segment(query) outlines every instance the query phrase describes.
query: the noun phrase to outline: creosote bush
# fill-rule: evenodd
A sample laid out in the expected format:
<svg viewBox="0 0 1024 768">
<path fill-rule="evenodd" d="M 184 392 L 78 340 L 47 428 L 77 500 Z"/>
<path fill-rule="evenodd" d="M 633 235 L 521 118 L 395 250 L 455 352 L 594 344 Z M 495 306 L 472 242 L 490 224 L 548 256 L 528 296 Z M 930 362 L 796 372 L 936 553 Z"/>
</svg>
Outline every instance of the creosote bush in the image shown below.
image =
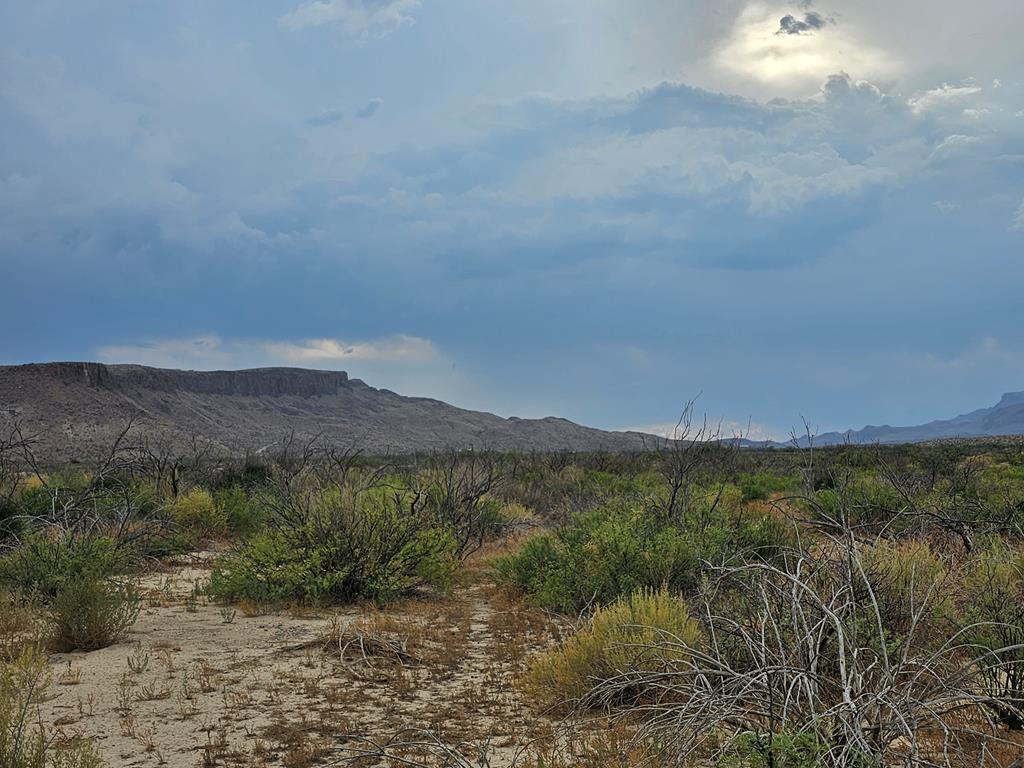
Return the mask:
<svg viewBox="0 0 1024 768">
<path fill-rule="evenodd" d="M 644 589 L 595 611 L 588 624 L 574 635 L 560 648 L 541 657 L 534 665 L 527 681 L 527 686 L 536 697 L 545 698 L 547 705 L 578 701 L 599 684 L 640 672 L 655 672 L 687 658 L 691 650 L 700 648 L 705 643 L 699 622 L 692 618 L 684 600 L 663 588 L 657 591 Z M 622 690 L 625 697 L 634 695 L 627 687 Z"/>
<path fill-rule="evenodd" d="M 304 520 L 294 527 L 279 526 L 253 536 L 218 562 L 211 576 L 208 593 L 215 598 L 226 601 L 247 601 L 262 605 L 294 603 L 348 602 L 365 599 L 384 603 L 423 588 L 447 588 L 458 562 L 458 548 L 452 535 L 418 512 L 415 499 L 399 494 L 372 493 L 353 500 L 336 493 L 318 501 Z"/>
<path fill-rule="evenodd" d="M 655 589 L 663 585 L 674 591 L 689 592 L 697 586 L 707 562 L 726 561 L 742 553 L 756 559 L 773 559 L 794 546 L 795 540 L 790 526 L 769 511 L 713 505 L 711 500 L 719 496 L 708 492 L 706 503 L 681 519 L 665 521 L 647 503 L 630 501 L 605 504 L 577 515 L 568 526 L 527 539 L 520 551 L 498 561 L 495 566 L 499 579 L 523 591 L 534 604 L 571 614 L 596 604 L 605 604 L 642 588 Z"/>
<path fill-rule="evenodd" d="M 132 562 L 132 553 L 119 545 L 114 539 L 104 536 L 77 536 L 59 533 L 36 532 L 24 539 L 20 546 L 0 559 L 0 586 L 49 599 L 53 598 L 65 583 L 92 578 L 104 578 L 127 567 Z"/>
<path fill-rule="evenodd" d="M 140 602 L 138 595 L 128 580 L 113 576 L 132 562 L 132 553 L 120 547 L 114 539 L 102 536 L 49 535 L 45 532 L 38 532 L 26 538 L 20 547 L 0 559 L 0 584 L 11 610 L 0 623 L 0 642 L 15 647 L 29 637 L 40 642 L 45 638 L 58 650 L 96 650 L 118 641 L 137 618 Z"/>
<path fill-rule="evenodd" d="M 137 619 L 141 603 L 138 593 L 131 585 L 109 578 L 89 576 L 67 581 L 59 588 L 50 605 L 50 611 L 54 625 L 53 644 L 58 651 L 78 650 L 89 651 L 106 647 L 120 640 Z"/>
</svg>

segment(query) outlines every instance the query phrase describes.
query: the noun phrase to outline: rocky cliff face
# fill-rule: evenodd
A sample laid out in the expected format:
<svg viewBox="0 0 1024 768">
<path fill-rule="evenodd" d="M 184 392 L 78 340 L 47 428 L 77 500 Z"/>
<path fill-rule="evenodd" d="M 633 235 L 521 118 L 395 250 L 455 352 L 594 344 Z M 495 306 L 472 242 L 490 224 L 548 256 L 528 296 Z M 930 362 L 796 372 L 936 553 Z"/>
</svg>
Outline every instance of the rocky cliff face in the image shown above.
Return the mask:
<svg viewBox="0 0 1024 768">
<path fill-rule="evenodd" d="M 189 371 L 153 368 L 134 365 L 109 365 L 87 362 L 60 362 L 13 367 L 28 378 L 50 379 L 66 385 L 118 391 L 145 390 L 248 397 L 269 397 L 290 396 L 307 397 L 338 394 L 339 389 L 351 385 L 347 373 L 289 368 L 268 368 L 233 371 Z"/>
<path fill-rule="evenodd" d="M 624 450 L 642 448 L 645 438 L 636 434 L 603 432 L 560 419 L 506 419 L 487 413 L 464 410 L 436 400 L 406 397 L 372 387 L 341 372 L 285 368 L 270 368 L 235 371 L 187 371 L 81 362 L 0 366 L 0 418 L 21 423 L 27 432 L 37 435 L 37 448 L 42 459 L 54 462 L 83 460 L 105 449 L 130 417 L 137 422 L 137 434 L 155 433 L 183 445 L 194 436 L 210 439 L 230 453 L 241 454 L 263 450 L 293 432 L 299 435 L 321 434 L 337 442 L 354 443 L 372 452 L 411 452 L 473 447 L 503 450 Z"/>
</svg>

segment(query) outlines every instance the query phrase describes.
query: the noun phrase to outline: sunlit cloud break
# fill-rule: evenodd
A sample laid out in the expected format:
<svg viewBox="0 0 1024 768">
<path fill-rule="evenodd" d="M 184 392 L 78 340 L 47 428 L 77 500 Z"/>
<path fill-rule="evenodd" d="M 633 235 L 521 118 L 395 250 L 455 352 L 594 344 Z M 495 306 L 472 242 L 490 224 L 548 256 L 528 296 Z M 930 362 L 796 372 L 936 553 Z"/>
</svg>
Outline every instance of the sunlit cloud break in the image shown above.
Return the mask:
<svg viewBox="0 0 1024 768">
<path fill-rule="evenodd" d="M 266 343 L 264 348 L 270 357 L 296 363 L 329 362 L 341 362 L 346 360 L 381 361 L 422 361 L 435 359 L 439 356 L 438 351 L 434 344 L 428 340 L 413 336 L 400 335 L 392 338 L 371 342 L 347 342 L 330 338 L 310 340 L 298 343 Z"/>
<path fill-rule="evenodd" d="M 853 72 L 860 78 L 892 74 L 896 66 L 888 54 L 864 42 L 856 30 L 815 13 L 807 13 L 801 21 L 791 14 L 780 17 L 778 5 L 754 2 L 747 5 L 739 16 L 730 36 L 720 45 L 714 58 L 719 67 L 762 83 L 777 83 L 792 88 L 821 82 L 830 74 L 841 71 Z"/>
<path fill-rule="evenodd" d="M 97 351 L 99 360 L 109 363 L 130 363 L 161 367 L 173 367 L 198 369 L 251 367 L 275 365 L 330 365 L 350 362 L 399 363 L 424 363 L 438 360 L 441 356 L 435 344 L 429 340 L 409 335 L 397 335 L 380 339 L 363 341 L 348 341 L 336 338 L 325 338 L 295 341 L 267 340 L 223 340 L 215 334 L 205 334 L 190 338 L 158 340 L 136 344 L 102 346 Z"/>
</svg>

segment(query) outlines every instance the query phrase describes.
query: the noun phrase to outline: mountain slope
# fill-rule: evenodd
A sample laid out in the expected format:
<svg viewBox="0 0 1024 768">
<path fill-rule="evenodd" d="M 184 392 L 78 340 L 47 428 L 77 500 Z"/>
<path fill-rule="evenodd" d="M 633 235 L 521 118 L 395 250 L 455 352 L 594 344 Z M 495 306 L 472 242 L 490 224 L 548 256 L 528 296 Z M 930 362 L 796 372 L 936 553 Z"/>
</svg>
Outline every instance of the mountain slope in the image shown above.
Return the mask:
<svg viewBox="0 0 1024 768">
<path fill-rule="evenodd" d="M 461 409 L 434 399 L 405 397 L 387 390 L 374 388 L 341 372 L 285 368 L 203 372 L 92 363 L 48 363 L 0 367 L 0 416 L 21 423 L 25 432 L 37 435 L 38 454 L 47 461 L 66 461 L 91 456 L 108 446 L 129 417 L 135 416 L 138 432 L 159 432 L 180 443 L 198 434 L 235 454 L 262 450 L 294 431 L 298 435 L 324 434 L 327 438 L 344 444 L 354 443 L 370 452 L 411 452 L 473 447 L 506 450 L 629 450 L 643 447 L 644 437 L 637 433 L 606 432 L 581 426 L 563 419 L 505 419 L 492 414 Z"/>
<path fill-rule="evenodd" d="M 862 429 L 820 434 L 814 438 L 815 445 L 828 445 L 846 442 L 855 443 L 910 443 L 941 439 L 1024 435 L 1024 392 L 1005 393 L 995 406 L 981 409 L 946 420 L 936 420 L 923 425 L 896 427 L 887 425 L 879 426 L 867 426 Z M 801 444 L 807 443 L 805 438 Z"/>
</svg>

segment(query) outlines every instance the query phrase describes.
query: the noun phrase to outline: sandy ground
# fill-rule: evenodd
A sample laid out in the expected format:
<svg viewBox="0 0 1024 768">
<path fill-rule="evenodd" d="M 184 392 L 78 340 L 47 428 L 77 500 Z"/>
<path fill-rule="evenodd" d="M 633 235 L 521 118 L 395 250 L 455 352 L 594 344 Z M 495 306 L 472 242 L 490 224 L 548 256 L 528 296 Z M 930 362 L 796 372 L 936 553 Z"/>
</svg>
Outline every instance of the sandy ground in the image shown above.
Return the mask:
<svg viewBox="0 0 1024 768">
<path fill-rule="evenodd" d="M 52 655 L 53 696 L 41 706 L 42 724 L 66 738 L 93 738 L 111 768 L 123 766 L 284 766 L 345 765 L 342 759 L 407 729 L 428 729 L 449 745 L 488 743 L 489 767 L 508 768 L 524 746 L 561 742 L 559 725 L 530 707 L 514 684 L 533 654 L 558 642 L 566 627 L 507 598 L 472 567 L 450 596 L 436 596 L 377 610 L 371 607 L 336 608 L 317 613 L 250 615 L 239 609 L 207 604 L 192 593 L 207 580 L 209 556 L 198 556 L 140 581 L 147 596 L 141 615 L 124 642 L 96 652 Z M 1021 752 L 1007 744 L 988 765 L 1009 765 Z M 606 724 L 600 731 L 613 739 L 610 755 L 615 761 L 622 757 Z"/>
<path fill-rule="evenodd" d="M 207 579 L 207 558 L 196 557 L 170 571 L 145 577 L 141 584 L 148 598 L 137 622 L 125 640 L 101 651 L 53 655 L 54 695 L 42 708 L 43 723 L 67 734 L 94 738 L 111 766 L 306 766 L 336 760 L 365 737 L 378 741 L 405 727 L 430 728 L 451 743 L 489 738 L 493 747 L 492 766 L 508 765 L 523 743 L 552 727 L 525 705 L 512 683 L 531 653 L 554 641 L 556 633 L 543 617 L 506 603 L 494 589 L 479 583 L 456 588 L 451 596 L 405 603 L 382 611 L 359 607 L 308 614 L 247 615 L 241 610 L 212 605 L 190 596 Z"/>
</svg>

